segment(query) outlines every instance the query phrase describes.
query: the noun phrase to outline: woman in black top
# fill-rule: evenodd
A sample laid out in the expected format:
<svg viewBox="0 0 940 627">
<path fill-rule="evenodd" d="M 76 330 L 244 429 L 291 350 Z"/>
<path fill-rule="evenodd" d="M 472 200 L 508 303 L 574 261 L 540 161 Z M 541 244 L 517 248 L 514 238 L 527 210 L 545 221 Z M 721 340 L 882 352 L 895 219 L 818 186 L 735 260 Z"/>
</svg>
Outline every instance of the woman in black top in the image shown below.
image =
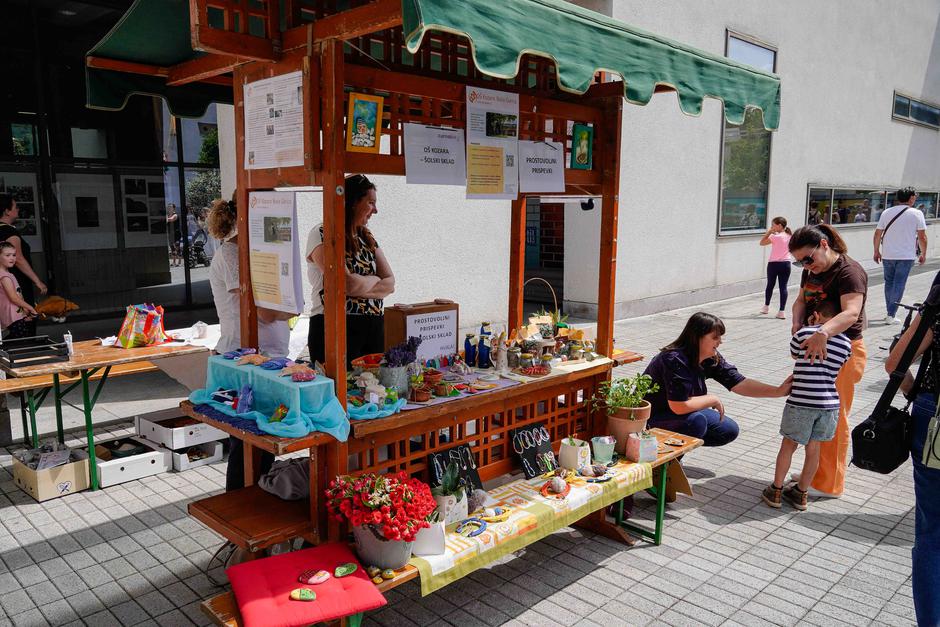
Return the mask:
<svg viewBox="0 0 940 627">
<path fill-rule="evenodd" d="M 33 305 L 35 304 L 35 297 L 34 286 L 41 296 L 47 294 L 47 287 L 39 278 L 32 267 L 30 247 L 13 223 L 19 218 L 19 209 L 16 202 L 10 194 L 2 193 L 0 197 L 0 241 L 8 241 L 16 248 L 17 260 L 11 271 L 19 283 L 24 300 Z M 30 327 L 30 335 L 35 335 L 35 319 L 29 321 Z"/>
</svg>

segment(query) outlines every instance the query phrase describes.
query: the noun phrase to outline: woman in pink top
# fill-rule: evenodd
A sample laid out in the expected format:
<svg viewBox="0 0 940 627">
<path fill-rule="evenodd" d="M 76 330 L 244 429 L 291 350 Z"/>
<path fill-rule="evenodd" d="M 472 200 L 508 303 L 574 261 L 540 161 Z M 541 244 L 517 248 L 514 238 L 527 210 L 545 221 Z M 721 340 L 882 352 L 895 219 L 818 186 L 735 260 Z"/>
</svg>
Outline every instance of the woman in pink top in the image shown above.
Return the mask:
<svg viewBox="0 0 940 627">
<path fill-rule="evenodd" d="M 789 253 L 788 246 L 791 236 L 791 231 L 787 226 L 787 219 L 778 216 L 772 219 L 771 226 L 759 242 L 761 246 L 771 246 L 771 252 L 767 267 L 767 283 L 765 289 L 765 303 L 761 310 L 762 314 L 768 314 L 775 283 L 779 285 L 780 297 L 779 310 L 776 317 L 780 319 L 785 319 L 785 309 L 787 298 L 787 285 L 790 275 L 792 258 Z"/>
<path fill-rule="evenodd" d="M 0 327 L 3 333 L 3 339 L 9 339 L 30 336 L 29 318 L 37 316 L 36 310 L 24 300 L 19 284 L 15 276 L 10 271 L 15 265 L 17 258 L 16 248 L 12 243 L 5 241 L 0 243 L 0 299 Z"/>
</svg>

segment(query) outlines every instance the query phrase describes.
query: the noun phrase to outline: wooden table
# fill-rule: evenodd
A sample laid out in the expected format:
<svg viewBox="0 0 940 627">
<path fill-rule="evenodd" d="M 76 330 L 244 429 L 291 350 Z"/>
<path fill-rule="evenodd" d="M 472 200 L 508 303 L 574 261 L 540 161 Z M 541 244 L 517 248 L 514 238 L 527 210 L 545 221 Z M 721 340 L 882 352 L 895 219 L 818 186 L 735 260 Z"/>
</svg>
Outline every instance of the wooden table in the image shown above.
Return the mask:
<svg viewBox="0 0 940 627">
<path fill-rule="evenodd" d="M 0 366 L 10 376 L 18 378 L 50 374 L 53 378 L 52 395 L 54 399 L 59 440 L 63 440 L 62 403 L 72 404 L 64 399 L 65 395 L 78 386 L 82 389 L 82 411 L 84 415 L 89 458 L 89 470 L 90 488 L 94 490 L 98 489 L 98 480 L 93 429 L 92 410 L 113 367 L 140 362 L 151 362 L 157 359 L 209 351 L 206 347 L 172 343 L 155 346 L 128 349 L 102 346 L 99 340 L 88 340 L 74 343 L 73 355 L 68 361 L 17 367 Z M 49 388 L 35 396 L 32 391 L 26 391 L 33 431 L 34 446 L 38 446 L 38 435 L 36 431 L 35 413 L 45 399 Z M 89 384 L 100 370 L 102 373 L 92 394 Z M 67 383 L 70 377 L 74 381 L 63 390 L 62 384 L 64 378 Z"/>
</svg>

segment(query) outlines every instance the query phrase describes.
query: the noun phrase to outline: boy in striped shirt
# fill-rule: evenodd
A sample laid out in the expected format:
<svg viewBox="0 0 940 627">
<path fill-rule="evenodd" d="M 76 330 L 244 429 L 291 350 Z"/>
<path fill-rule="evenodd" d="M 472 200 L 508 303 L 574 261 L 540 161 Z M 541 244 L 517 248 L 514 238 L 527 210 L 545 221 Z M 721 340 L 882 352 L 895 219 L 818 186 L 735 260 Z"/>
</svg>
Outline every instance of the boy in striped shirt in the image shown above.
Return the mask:
<svg viewBox="0 0 940 627">
<path fill-rule="evenodd" d="M 774 482 L 762 492 L 762 500 L 771 507 L 780 508 L 782 500 L 788 500 L 797 510 L 807 510 L 807 489 L 815 476 L 819 461 L 820 442 L 833 439 L 838 419 L 839 397 L 835 385 L 835 379 L 851 352 L 851 341 L 842 333 L 828 338 L 825 359 L 813 361 L 806 358 L 802 344 L 823 324 L 838 313 L 833 303 L 825 301 L 818 304 L 807 325 L 796 332 L 791 338 L 790 351 L 795 361 L 791 393 L 786 402 L 779 431 L 783 437 L 776 461 Z M 789 470 L 793 455 L 799 445 L 805 446 L 805 459 L 799 482 L 784 488 L 783 483 Z"/>
</svg>

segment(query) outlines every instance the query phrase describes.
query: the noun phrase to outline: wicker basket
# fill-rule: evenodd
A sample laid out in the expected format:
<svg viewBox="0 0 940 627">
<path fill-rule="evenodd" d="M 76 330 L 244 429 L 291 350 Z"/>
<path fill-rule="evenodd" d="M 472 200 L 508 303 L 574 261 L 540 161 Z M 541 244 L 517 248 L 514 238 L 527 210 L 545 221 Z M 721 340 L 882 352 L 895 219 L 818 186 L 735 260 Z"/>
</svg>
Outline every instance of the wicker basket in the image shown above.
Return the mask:
<svg viewBox="0 0 940 627">
<path fill-rule="evenodd" d="M 362 372 L 370 372 L 377 376 L 378 376 L 381 359 L 385 355 L 382 353 L 376 353 L 372 354 L 364 355 L 351 360 L 351 365 L 356 369 Z"/>
</svg>

